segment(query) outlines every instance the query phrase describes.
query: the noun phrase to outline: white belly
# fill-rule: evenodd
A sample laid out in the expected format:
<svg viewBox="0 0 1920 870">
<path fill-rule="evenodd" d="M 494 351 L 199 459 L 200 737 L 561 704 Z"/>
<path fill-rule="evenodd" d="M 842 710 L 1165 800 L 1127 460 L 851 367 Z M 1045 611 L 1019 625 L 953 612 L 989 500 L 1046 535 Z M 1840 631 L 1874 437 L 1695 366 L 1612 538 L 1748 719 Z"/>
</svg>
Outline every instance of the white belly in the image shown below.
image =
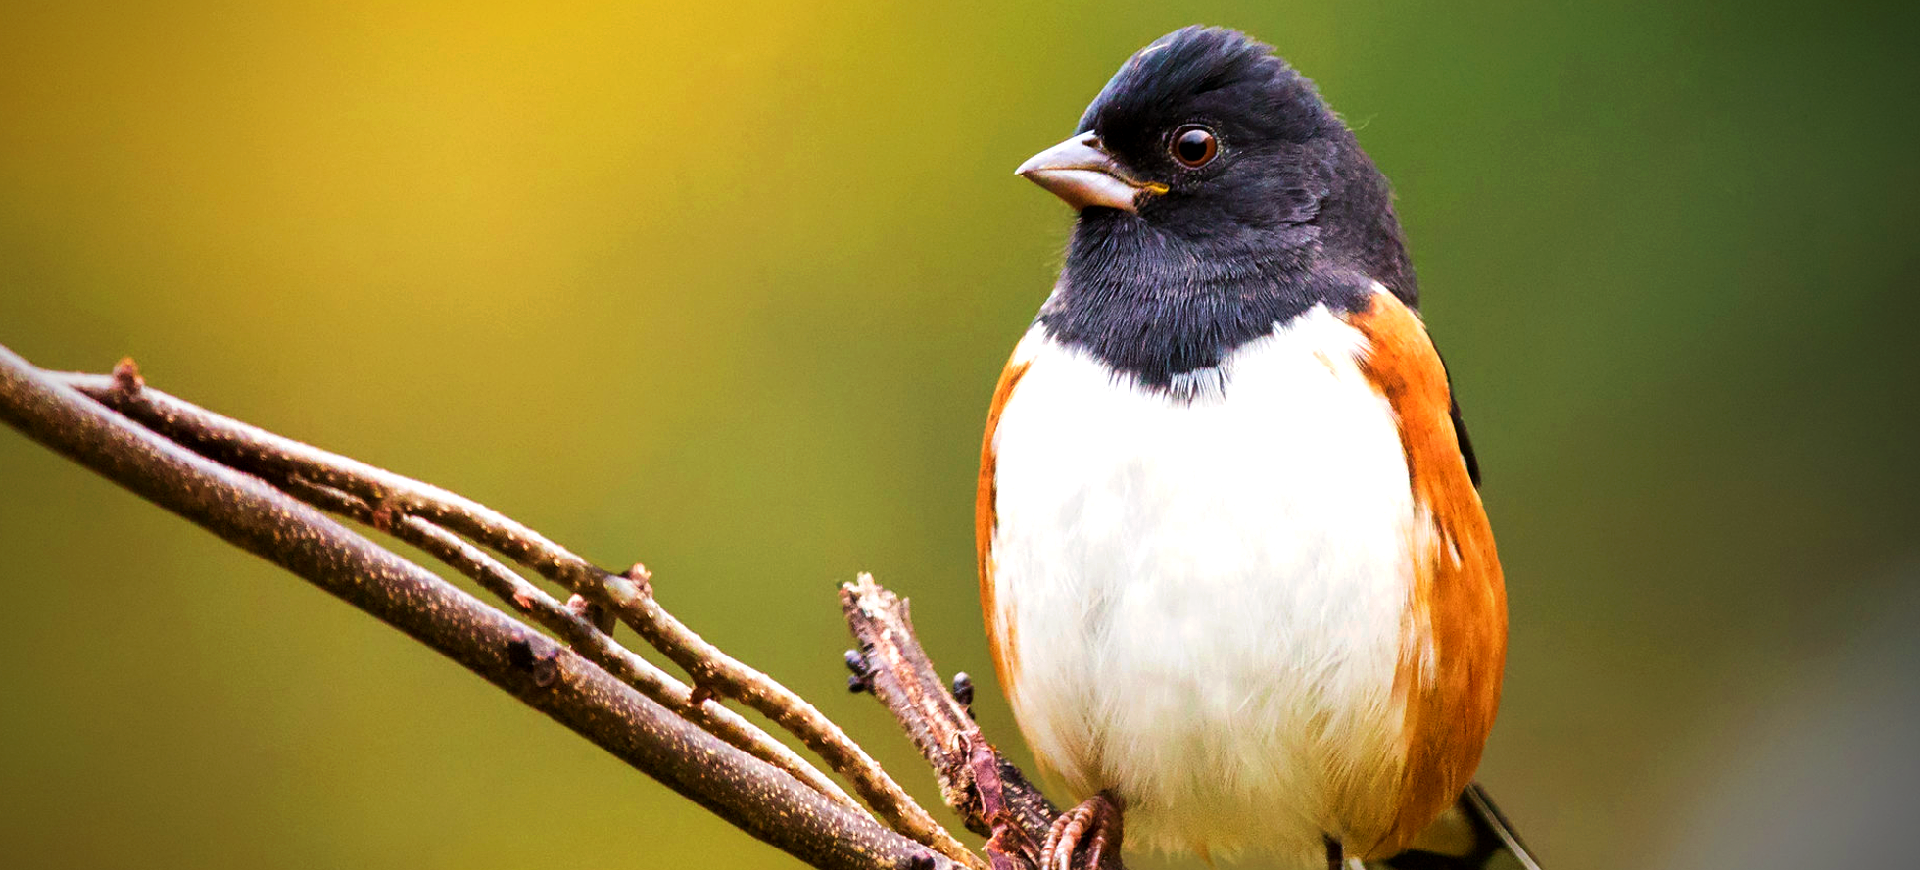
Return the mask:
<svg viewBox="0 0 1920 870">
<path fill-rule="evenodd" d="M 1322 308 L 1233 354 L 1222 367 L 1224 385 L 1187 402 L 1147 393 L 1084 354 L 1054 344 L 1037 325 L 1015 355 L 1031 363 L 1001 413 L 996 438 L 995 617 L 1018 665 L 1012 705 L 1033 750 L 1081 796 L 1110 788 L 1126 799 L 1128 843 L 1223 853 L 1248 847 L 1307 864 L 1320 860 L 1323 833 L 1341 838 L 1368 794 L 1391 800 L 1402 759 L 1403 704 L 1392 695 L 1412 581 L 1406 566 L 1413 507 L 1404 455 L 1391 410 L 1357 368 L 1363 337 Z"/>
</svg>

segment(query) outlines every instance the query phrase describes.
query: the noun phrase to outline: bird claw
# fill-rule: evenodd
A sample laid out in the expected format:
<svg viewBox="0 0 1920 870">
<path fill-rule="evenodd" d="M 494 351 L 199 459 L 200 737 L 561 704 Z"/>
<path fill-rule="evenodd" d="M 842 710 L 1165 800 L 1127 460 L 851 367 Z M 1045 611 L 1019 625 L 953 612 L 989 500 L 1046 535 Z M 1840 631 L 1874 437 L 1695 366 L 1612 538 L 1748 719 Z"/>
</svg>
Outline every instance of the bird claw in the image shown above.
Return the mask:
<svg viewBox="0 0 1920 870">
<path fill-rule="evenodd" d="M 1050 829 L 1040 854 L 1039 870 L 1069 870 L 1098 868 L 1109 847 L 1117 849 L 1123 840 L 1122 813 L 1117 799 L 1101 792 L 1058 816 Z M 1077 864 L 1073 861 L 1076 853 L 1085 854 L 1085 862 Z"/>
</svg>

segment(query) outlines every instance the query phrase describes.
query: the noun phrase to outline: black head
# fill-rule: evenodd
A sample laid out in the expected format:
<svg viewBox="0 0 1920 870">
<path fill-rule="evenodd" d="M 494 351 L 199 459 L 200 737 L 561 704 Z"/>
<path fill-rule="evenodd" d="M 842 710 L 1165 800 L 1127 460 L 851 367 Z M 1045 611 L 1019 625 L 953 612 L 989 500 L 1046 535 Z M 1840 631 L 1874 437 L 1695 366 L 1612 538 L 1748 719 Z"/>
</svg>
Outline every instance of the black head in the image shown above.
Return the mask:
<svg viewBox="0 0 1920 870">
<path fill-rule="evenodd" d="M 1412 305 L 1418 294 L 1387 183 L 1313 86 L 1263 44 L 1233 30 L 1190 27 L 1161 38 L 1132 56 L 1087 108 L 1073 137 L 1028 161 L 1019 171 L 1080 209 L 1065 271 L 1041 318 L 1057 338 L 1085 345 L 1149 385 L 1168 385 L 1184 372 L 1216 365 L 1227 352 L 1320 302 L 1346 307 L 1363 304 L 1370 281 L 1377 280 Z"/>
</svg>

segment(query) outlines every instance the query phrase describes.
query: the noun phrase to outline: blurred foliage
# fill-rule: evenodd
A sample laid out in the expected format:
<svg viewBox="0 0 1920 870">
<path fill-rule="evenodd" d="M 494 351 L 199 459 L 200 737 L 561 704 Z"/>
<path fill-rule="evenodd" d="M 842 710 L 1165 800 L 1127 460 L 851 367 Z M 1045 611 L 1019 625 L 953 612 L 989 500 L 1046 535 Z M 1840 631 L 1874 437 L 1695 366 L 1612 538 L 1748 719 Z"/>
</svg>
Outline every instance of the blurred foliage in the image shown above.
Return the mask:
<svg viewBox="0 0 1920 870">
<path fill-rule="evenodd" d="M 1162 12 L 1105 3 L 886 4 L 8 3 L 0 6 L 0 341 L 44 366 L 103 370 L 132 354 L 158 386 L 210 407 L 471 494 L 609 565 L 645 560 L 667 605 L 709 637 L 821 702 L 932 803 L 930 780 L 872 700 L 844 694 L 832 584 L 866 568 L 908 594 L 937 661 L 982 675 L 982 722 L 1016 744 L 978 629 L 970 515 L 980 419 L 999 366 L 1049 286 L 1071 214 L 1010 170 L 1069 131 L 1081 108 L 1129 51 L 1194 20 L 1242 27 L 1271 42 L 1319 83 L 1399 189 L 1433 331 L 1447 352 L 1481 456 L 1512 594 L 1513 642 L 1505 706 L 1482 775 L 1555 870 L 1670 865 L 1760 711 L 1796 704 L 1809 667 L 1914 580 L 1920 463 L 1916 456 L 1916 75 L 1913 13 L 1832 4 L 1202 3 Z M 431 867 L 793 865 L 395 633 L 9 433 L 0 433 L 0 835 L 10 867 Z"/>
</svg>

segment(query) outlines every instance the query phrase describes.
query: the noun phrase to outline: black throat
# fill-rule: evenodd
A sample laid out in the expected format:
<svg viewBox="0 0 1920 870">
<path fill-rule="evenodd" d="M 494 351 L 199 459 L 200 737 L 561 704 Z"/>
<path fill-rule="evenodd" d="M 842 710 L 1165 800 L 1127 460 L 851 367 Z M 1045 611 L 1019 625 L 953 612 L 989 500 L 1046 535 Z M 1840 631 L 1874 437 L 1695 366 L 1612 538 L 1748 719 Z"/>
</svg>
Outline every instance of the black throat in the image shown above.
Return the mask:
<svg viewBox="0 0 1920 870">
<path fill-rule="evenodd" d="M 1279 326 L 1323 303 L 1334 313 L 1358 312 L 1368 304 L 1373 276 L 1344 264 L 1321 263 L 1318 226 L 1306 223 L 1288 229 L 1293 244 L 1273 245 L 1271 236 L 1257 248 L 1242 247 L 1229 238 L 1190 239 L 1160 229 L 1134 215 L 1106 209 L 1088 209 L 1076 226 L 1058 285 L 1037 318 L 1055 341 L 1087 352 L 1143 387 L 1185 399 L 1220 383 L 1217 369 L 1231 351 L 1274 332 Z"/>
</svg>

